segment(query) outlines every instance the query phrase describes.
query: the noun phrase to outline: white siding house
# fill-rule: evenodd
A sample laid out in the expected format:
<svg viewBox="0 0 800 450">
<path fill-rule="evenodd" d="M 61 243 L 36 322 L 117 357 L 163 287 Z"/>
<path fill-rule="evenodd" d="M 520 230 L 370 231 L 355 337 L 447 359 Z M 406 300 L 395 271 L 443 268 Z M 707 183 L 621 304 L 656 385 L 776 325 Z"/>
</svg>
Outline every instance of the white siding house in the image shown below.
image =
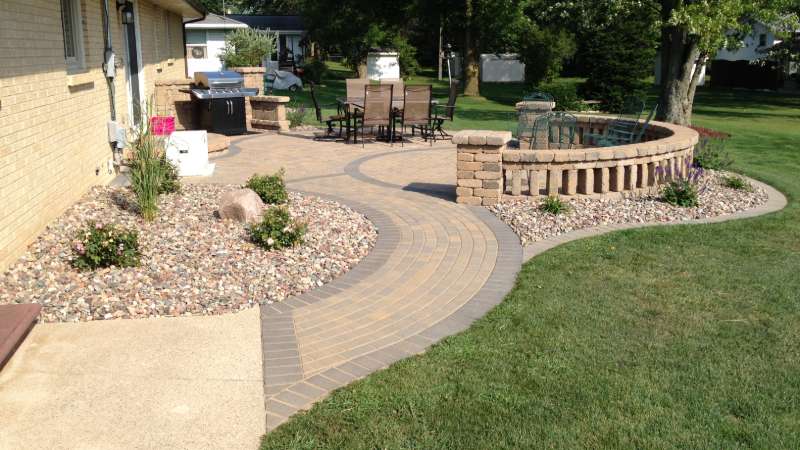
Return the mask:
<svg viewBox="0 0 800 450">
<path fill-rule="evenodd" d="M 219 57 L 225 46 L 225 36 L 228 31 L 238 28 L 248 28 L 248 25 L 231 18 L 209 13 L 206 18 L 200 21 L 188 22 L 184 24 L 186 35 L 187 76 L 192 77 L 194 72 L 211 71 L 218 71 L 224 69 Z"/>
</svg>

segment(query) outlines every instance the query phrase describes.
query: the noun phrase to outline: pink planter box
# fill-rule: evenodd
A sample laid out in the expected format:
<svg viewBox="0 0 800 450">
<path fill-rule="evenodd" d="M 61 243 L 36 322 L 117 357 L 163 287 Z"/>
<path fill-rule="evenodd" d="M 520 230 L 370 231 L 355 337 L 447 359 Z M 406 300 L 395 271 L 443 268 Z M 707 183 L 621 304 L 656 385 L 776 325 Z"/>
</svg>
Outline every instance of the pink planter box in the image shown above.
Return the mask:
<svg viewBox="0 0 800 450">
<path fill-rule="evenodd" d="M 158 135 L 170 135 L 175 129 L 175 118 L 171 116 L 154 116 L 150 118 L 150 124 L 153 134 Z"/>
</svg>

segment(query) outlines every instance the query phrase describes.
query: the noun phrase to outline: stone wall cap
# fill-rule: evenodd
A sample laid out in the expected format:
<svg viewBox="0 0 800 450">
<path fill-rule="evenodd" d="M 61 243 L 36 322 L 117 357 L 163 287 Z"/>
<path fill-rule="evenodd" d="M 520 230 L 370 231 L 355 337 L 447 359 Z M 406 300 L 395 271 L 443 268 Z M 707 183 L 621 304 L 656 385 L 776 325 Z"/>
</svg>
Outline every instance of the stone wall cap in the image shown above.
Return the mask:
<svg viewBox="0 0 800 450">
<path fill-rule="evenodd" d="M 234 68 L 229 68 L 229 70 L 244 74 L 255 73 L 264 73 L 266 72 L 266 68 L 262 67 L 232 67 Z"/>
<path fill-rule="evenodd" d="M 181 86 L 193 84 L 193 80 L 189 78 L 175 78 L 173 79 L 168 79 L 156 80 L 154 84 L 157 86 L 164 86 L 179 85 Z"/>
<path fill-rule="evenodd" d="M 468 130 L 462 130 L 455 133 L 452 138 L 452 143 L 464 145 L 465 144 L 479 145 L 500 146 L 505 145 L 512 140 L 512 133 L 508 131 Z"/>
<path fill-rule="evenodd" d="M 251 102 L 254 101 L 270 102 L 279 103 L 287 103 L 291 101 L 291 98 L 287 96 L 251 96 L 250 98 Z"/>
</svg>

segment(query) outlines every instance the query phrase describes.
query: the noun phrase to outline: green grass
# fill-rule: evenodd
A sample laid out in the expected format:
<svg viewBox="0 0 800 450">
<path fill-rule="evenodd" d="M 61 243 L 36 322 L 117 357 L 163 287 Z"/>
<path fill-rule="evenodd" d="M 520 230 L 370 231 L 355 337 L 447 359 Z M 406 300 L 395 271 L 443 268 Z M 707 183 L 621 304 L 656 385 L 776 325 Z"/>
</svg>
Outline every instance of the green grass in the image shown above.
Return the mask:
<svg viewBox="0 0 800 450">
<path fill-rule="evenodd" d="M 507 448 L 800 448 L 800 207 L 800 97 L 756 92 L 700 90 L 697 100 L 695 124 L 732 133 L 729 149 L 735 160 L 734 169 L 772 184 L 787 194 L 791 204 L 782 212 L 758 218 L 706 226 L 676 226 L 634 230 L 573 242 L 552 250 L 525 264 L 514 288 L 501 304 L 464 333 L 448 338 L 423 355 L 412 357 L 338 391 L 265 437 L 261 448 L 422 448 L 426 449 Z"/>
</svg>

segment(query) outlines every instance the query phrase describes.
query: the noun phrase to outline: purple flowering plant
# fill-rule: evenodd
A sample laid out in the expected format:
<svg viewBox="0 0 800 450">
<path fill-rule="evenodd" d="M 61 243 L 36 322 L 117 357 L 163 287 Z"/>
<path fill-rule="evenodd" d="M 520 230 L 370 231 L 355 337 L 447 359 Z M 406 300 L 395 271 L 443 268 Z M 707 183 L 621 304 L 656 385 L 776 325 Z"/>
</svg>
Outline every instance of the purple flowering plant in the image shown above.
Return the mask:
<svg viewBox="0 0 800 450">
<path fill-rule="evenodd" d="M 698 205 L 699 201 L 698 197 L 700 192 L 698 185 L 704 174 L 704 169 L 688 160 L 686 165 L 673 173 L 670 167 L 664 168 L 660 166 L 656 168 L 656 174 L 659 178 L 669 180 L 662 190 L 661 195 L 662 200 L 673 205 L 684 207 L 694 207 Z"/>
<path fill-rule="evenodd" d="M 93 270 L 98 268 L 114 266 L 119 267 L 131 267 L 139 265 L 140 254 L 138 246 L 138 234 L 136 230 L 130 230 L 110 224 L 104 224 L 90 221 L 84 230 L 77 235 L 72 246 L 74 255 L 72 262 L 73 266 L 80 270 Z"/>
</svg>

